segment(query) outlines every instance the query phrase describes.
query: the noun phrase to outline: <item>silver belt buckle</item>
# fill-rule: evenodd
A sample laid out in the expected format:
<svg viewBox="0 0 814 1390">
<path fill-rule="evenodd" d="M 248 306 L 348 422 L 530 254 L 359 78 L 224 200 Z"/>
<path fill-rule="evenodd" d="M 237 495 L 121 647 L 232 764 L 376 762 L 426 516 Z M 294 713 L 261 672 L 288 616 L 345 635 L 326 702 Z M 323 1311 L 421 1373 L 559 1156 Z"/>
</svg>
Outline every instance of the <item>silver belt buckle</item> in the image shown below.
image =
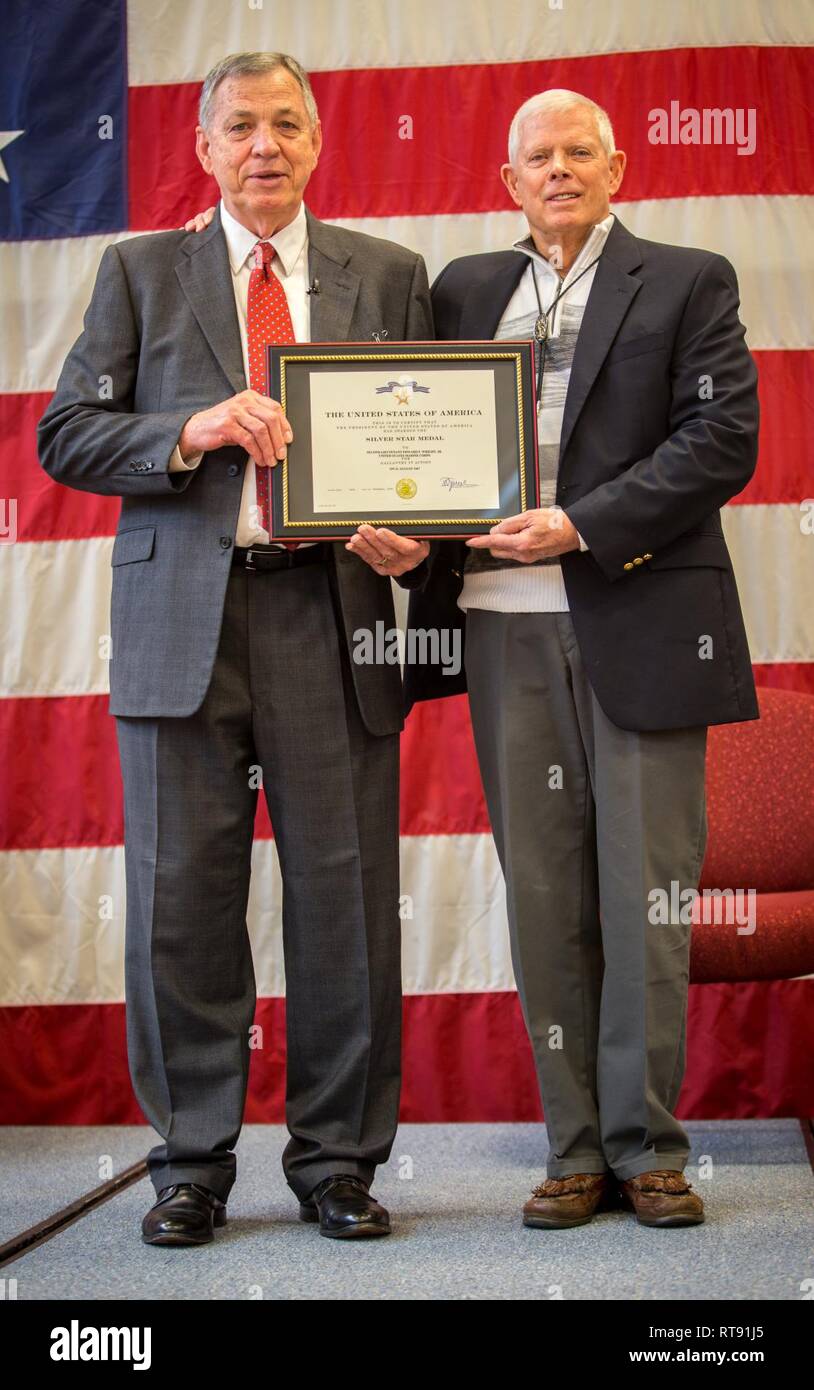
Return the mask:
<svg viewBox="0 0 814 1390">
<path fill-rule="evenodd" d="M 256 552 L 252 546 L 248 547 L 245 560 L 245 568 L 253 572 L 261 572 L 254 560 L 255 554 L 272 555 L 284 555 L 290 561 L 291 552 L 287 552 L 283 545 L 270 545 L 268 549 L 264 549 Z"/>
</svg>

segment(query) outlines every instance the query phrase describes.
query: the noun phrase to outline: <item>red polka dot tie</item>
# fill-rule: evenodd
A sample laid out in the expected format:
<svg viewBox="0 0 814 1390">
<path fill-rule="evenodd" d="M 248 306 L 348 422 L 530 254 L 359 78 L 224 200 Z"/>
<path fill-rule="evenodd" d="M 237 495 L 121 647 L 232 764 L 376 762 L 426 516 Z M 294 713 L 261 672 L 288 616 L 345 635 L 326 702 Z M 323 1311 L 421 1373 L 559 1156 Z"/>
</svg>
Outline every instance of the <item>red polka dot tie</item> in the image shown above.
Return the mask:
<svg viewBox="0 0 814 1390">
<path fill-rule="evenodd" d="M 266 364 L 266 347 L 273 344 L 290 344 L 296 341 L 285 292 L 271 265 L 275 252 L 270 242 L 259 241 L 254 247 L 255 267 L 252 271 L 249 282 L 247 306 L 247 338 L 250 389 L 268 395 Z M 267 532 L 271 531 L 270 469 L 255 464 L 256 487 L 259 523 Z M 296 549 L 299 542 L 287 542 L 288 549 Z"/>
</svg>

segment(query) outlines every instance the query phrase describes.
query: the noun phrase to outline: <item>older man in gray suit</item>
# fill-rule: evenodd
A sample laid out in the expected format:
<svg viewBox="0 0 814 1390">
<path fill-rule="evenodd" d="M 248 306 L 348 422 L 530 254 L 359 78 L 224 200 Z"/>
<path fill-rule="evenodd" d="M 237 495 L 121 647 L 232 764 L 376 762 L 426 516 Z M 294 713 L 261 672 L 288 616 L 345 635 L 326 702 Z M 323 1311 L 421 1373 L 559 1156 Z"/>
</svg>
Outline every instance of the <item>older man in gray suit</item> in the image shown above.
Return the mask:
<svg viewBox="0 0 814 1390">
<path fill-rule="evenodd" d="M 403 723 L 399 668 L 352 663 L 348 648 L 354 629 L 394 624 L 390 581 L 340 544 L 273 545 L 264 503 L 269 468 L 284 457 L 293 434 L 279 404 L 264 395 L 264 342 L 432 338 L 426 269 L 420 257 L 394 244 L 325 225 L 304 208 L 303 191 L 320 155 L 321 129 L 308 77 L 287 54 L 234 54 L 211 71 L 203 86 L 196 152 L 222 191 L 217 216 L 202 236 L 171 232 L 130 239 L 105 251 L 81 336 L 72 348 L 39 431 L 40 459 L 51 478 L 81 490 L 123 498 L 113 553 L 111 690 L 125 791 L 126 983 L 130 1071 L 142 1110 L 164 1140 L 147 1157 L 158 1200 L 144 1218 L 142 1236 L 150 1244 L 204 1243 L 224 1224 L 245 1100 L 255 984 L 246 917 L 257 788 L 251 772 L 259 764 L 281 863 L 287 1002 L 287 1144 L 282 1165 L 303 1217 L 331 1236 L 386 1235 L 389 1215 L 368 1193 L 376 1165 L 388 1159 L 396 1128 L 400 1086 L 400 937 L 398 911 L 398 735 Z"/>
</svg>

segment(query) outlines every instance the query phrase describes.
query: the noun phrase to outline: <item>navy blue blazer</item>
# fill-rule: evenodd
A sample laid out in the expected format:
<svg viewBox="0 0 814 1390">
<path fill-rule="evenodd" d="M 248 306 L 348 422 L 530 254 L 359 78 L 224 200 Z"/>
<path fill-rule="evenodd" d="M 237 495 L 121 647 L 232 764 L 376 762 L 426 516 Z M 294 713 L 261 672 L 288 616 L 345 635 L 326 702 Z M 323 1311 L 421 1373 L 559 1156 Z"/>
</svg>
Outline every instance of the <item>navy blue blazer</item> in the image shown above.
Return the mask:
<svg viewBox="0 0 814 1390">
<path fill-rule="evenodd" d="M 756 367 L 745 343 L 735 271 L 723 255 L 658 243 L 634 237 L 616 217 L 597 268 L 576 345 L 564 411 L 556 498 L 590 548 L 562 555 L 563 577 L 580 652 L 599 705 L 621 728 L 644 731 L 750 720 L 759 714 L 742 612 L 718 509 L 747 485 L 757 463 L 759 414 Z M 440 274 L 431 291 L 437 339 L 491 339 L 528 261 L 517 251 L 459 257 Z M 414 627 L 458 626 L 465 629 L 465 615 L 457 606 L 467 549 L 462 541 L 434 542 L 423 584 L 411 592 L 409 622 Z M 446 676 L 440 666 L 405 667 L 405 703 L 464 691 L 466 675 Z"/>
</svg>

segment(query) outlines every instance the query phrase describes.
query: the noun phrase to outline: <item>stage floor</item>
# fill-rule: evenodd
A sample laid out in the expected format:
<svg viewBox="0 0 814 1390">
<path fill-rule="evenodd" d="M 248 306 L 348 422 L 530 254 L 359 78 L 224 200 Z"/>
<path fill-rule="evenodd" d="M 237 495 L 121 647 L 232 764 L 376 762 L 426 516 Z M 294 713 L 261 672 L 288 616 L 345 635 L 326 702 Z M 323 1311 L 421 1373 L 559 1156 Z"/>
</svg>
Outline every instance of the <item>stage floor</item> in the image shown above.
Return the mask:
<svg viewBox="0 0 814 1390">
<path fill-rule="evenodd" d="M 297 1205 L 281 1174 L 280 1156 L 288 1135 L 281 1126 L 246 1126 L 237 1149 L 237 1180 L 229 1202 L 229 1222 L 206 1247 L 178 1249 L 147 1247 L 140 1239 L 140 1219 L 155 1198 L 148 1178 L 137 1180 L 2 1266 L 7 1296 L 27 1300 L 148 1299 L 550 1300 L 800 1300 L 814 1269 L 814 1179 L 799 1120 L 687 1121 L 693 1148 L 687 1175 L 706 1203 L 705 1225 L 664 1231 L 641 1227 L 631 1212 L 603 1213 L 586 1226 L 558 1232 L 523 1228 L 519 1212 L 532 1187 L 545 1177 L 546 1132 L 543 1125 L 405 1125 L 400 1128 L 389 1164 L 378 1170 L 373 1192 L 390 1210 L 394 1233 L 387 1239 L 358 1242 L 328 1240 L 297 1219 Z M 142 1158 L 156 1138 L 145 1127 L 0 1127 L 0 1246 L 65 1208 Z"/>
</svg>

